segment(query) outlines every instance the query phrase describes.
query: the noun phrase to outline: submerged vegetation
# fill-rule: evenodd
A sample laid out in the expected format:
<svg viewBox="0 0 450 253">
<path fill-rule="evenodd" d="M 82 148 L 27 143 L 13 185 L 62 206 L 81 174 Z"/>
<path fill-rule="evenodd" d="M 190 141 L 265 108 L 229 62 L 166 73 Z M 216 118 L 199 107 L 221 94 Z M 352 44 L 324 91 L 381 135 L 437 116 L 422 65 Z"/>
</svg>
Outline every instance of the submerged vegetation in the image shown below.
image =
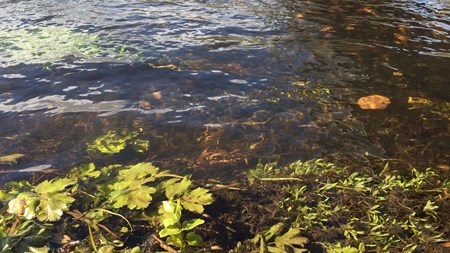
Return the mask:
<svg viewBox="0 0 450 253">
<path fill-rule="evenodd" d="M 123 246 L 121 239 L 132 233 L 136 226 L 141 225 L 153 231 L 159 231 L 159 237 L 167 238 L 165 246 L 172 245 L 186 252 L 189 248 L 201 245 L 202 238 L 191 230 L 204 223 L 203 219 L 196 217 L 203 213 L 204 205 L 212 204 L 213 198 L 207 189 L 194 186 L 189 178 L 171 174 L 166 171 L 161 171 L 150 163 L 141 163 L 131 166 L 114 165 L 98 169 L 92 164 L 75 168 L 64 178 L 46 180 L 33 187 L 27 182 L 9 182 L 0 193 L 1 200 L 5 202 L 1 219 L 6 226 L 2 226 L 1 252 L 47 252 L 52 244 L 45 243 L 53 237 L 62 236 L 55 243 L 75 252 L 113 252 L 113 249 Z M 88 233 L 84 239 L 78 235 Z M 114 218 L 118 218 L 117 222 L 110 222 Z"/>
<path fill-rule="evenodd" d="M 7 65 L 13 65 L 22 63 L 33 64 L 42 64 L 46 65 L 58 62 L 69 56 L 85 59 L 101 58 L 105 61 L 107 58 L 116 59 L 124 59 L 127 61 L 139 60 L 140 54 L 137 50 L 119 44 L 115 45 L 105 45 L 112 42 L 102 43 L 102 38 L 94 32 L 83 32 L 60 26 L 29 26 L 22 28 L 14 28 L 0 27 L 0 58 L 4 59 L 8 59 Z"/>
<path fill-rule="evenodd" d="M 412 170 L 411 175 L 399 175 L 387 165 L 376 174 L 337 166 L 319 159 L 305 162 L 298 161 L 282 166 L 275 163 L 260 164 L 245 174 L 244 180 L 233 183 L 233 187 L 200 183 L 189 176 L 177 175 L 146 162 L 130 165 L 114 165 L 98 168 L 94 164 L 82 165 L 72 169 L 63 177 L 44 180 L 35 185 L 27 181 L 9 182 L 0 191 L 1 210 L 0 245 L 1 252 L 152 252 L 156 251 L 175 252 L 267 252 L 282 253 L 316 251 L 337 252 L 426 252 L 443 250 L 448 240 L 450 219 L 448 219 L 450 183 L 449 179 L 442 180 L 430 169 L 424 171 Z M 121 130 L 109 132 L 88 145 L 89 149 L 111 155 L 137 143 L 139 153 L 148 149 L 148 141 L 137 139 L 140 131 Z M 248 195 L 260 197 L 249 200 Z M 221 207 L 228 206 L 227 213 Z"/>
</svg>

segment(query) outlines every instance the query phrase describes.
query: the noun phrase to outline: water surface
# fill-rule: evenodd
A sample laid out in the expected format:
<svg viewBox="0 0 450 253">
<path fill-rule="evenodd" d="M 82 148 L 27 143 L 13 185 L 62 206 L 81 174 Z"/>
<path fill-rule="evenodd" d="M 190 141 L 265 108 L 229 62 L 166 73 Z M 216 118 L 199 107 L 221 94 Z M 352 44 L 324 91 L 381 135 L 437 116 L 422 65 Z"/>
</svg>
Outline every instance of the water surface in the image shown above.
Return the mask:
<svg viewBox="0 0 450 253">
<path fill-rule="evenodd" d="M 0 140 L 0 154 L 25 153 L 17 165 L 1 164 L 0 169 L 8 171 L 44 165 L 60 170 L 93 160 L 85 151 L 86 144 L 109 130 L 143 128 L 142 138 L 150 139 L 150 151 L 135 157 L 157 161 L 177 161 L 196 168 L 228 164 L 244 168 L 258 160 L 329 158 L 343 163 L 362 162 L 375 157 L 421 167 L 447 166 L 450 159 L 449 110 L 450 47 L 449 42 L 449 3 L 445 1 L 327 1 L 323 0 L 301 1 L 241 1 L 237 0 L 209 1 L 48 1 L 0 1 Z M 373 94 L 387 95 L 392 101 L 387 109 L 378 111 L 361 110 L 355 103 L 358 98 Z M 24 173 L 3 173 L 5 180 L 21 177 Z"/>
</svg>

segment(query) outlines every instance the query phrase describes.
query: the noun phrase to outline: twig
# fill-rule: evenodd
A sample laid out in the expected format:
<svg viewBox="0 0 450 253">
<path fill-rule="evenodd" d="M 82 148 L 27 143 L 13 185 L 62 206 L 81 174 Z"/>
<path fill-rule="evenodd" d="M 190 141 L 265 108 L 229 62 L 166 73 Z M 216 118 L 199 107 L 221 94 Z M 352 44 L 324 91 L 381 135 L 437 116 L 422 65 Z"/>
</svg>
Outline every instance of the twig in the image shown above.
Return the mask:
<svg viewBox="0 0 450 253">
<path fill-rule="evenodd" d="M 216 184 L 207 184 L 206 186 L 212 187 L 209 189 L 212 190 L 218 190 L 222 189 L 233 190 L 240 191 L 244 191 L 247 189 L 244 189 L 236 187 L 230 185 Z"/>
<path fill-rule="evenodd" d="M 18 224 L 20 220 L 20 217 L 18 216 L 16 216 L 16 218 L 9 231 L 8 232 L 8 236 L 11 237 L 14 233 Z"/>
<path fill-rule="evenodd" d="M 233 233 L 236 233 L 236 230 L 230 227 L 225 224 L 224 224 L 218 220 L 205 213 L 202 213 L 204 214 L 200 214 L 204 217 L 214 221 L 215 222 L 226 228 L 227 230 Z"/>
<path fill-rule="evenodd" d="M 152 234 L 151 236 L 154 240 L 158 242 L 160 247 L 164 249 L 170 253 L 177 253 L 179 252 L 168 245 L 155 234 Z"/>
<path fill-rule="evenodd" d="M 107 232 L 112 236 L 117 239 L 118 237 L 119 239 L 119 236 L 113 232 L 108 228 L 104 225 L 99 223 L 97 223 L 97 227 L 98 226 L 103 229 Z"/>
<path fill-rule="evenodd" d="M 304 181 L 298 178 L 266 178 L 254 177 L 257 179 L 263 181 Z"/>
</svg>

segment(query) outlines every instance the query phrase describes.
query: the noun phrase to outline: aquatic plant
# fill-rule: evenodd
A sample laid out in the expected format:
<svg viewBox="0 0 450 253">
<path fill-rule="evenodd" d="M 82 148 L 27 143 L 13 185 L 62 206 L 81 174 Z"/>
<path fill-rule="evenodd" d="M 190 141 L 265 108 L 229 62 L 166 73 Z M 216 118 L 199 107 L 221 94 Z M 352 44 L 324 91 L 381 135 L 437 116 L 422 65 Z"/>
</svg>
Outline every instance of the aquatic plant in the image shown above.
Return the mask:
<svg viewBox="0 0 450 253">
<path fill-rule="evenodd" d="M 64 61 L 65 57 L 71 56 L 87 60 L 98 58 L 107 61 L 122 59 L 128 62 L 140 59 L 141 53 L 139 50 L 119 44 L 115 45 L 102 45 L 111 43 L 103 43 L 99 35 L 91 32 L 81 32 L 67 27 L 57 26 L 30 26 L 18 28 L 19 27 L 4 27 L 0 26 L 0 59 L 8 59 L 4 62 L 0 62 L 0 65 L 14 65 L 22 63 L 31 64 L 42 64 L 47 68 L 53 64 Z"/>
<path fill-rule="evenodd" d="M 106 133 L 106 134 L 95 139 L 92 143 L 88 144 L 87 151 L 92 154 L 98 153 L 109 154 L 113 154 L 118 153 L 123 150 L 128 146 L 132 148 L 137 152 L 141 153 L 149 149 L 150 141 L 137 138 L 142 132 L 142 128 L 137 131 L 131 131 L 127 129 L 123 129 L 119 131 L 111 130 Z"/>
<path fill-rule="evenodd" d="M 84 57 L 96 54 L 100 52 L 100 48 L 97 42 L 97 36 L 89 33 L 76 32 L 66 27 L 49 26 L 47 27 L 30 26 L 23 28 L 0 28 L 0 58 L 8 59 L 8 65 L 12 65 L 20 63 L 37 64 L 53 63 L 62 60 L 64 57 L 72 55 L 78 57 Z"/>
<path fill-rule="evenodd" d="M 443 230 L 444 225 L 439 221 L 443 218 L 439 204 L 449 191 L 448 185 L 440 181 L 436 173 L 429 169 L 422 171 L 413 169 L 410 177 L 402 176 L 390 173 L 388 164 L 378 175 L 371 175 L 353 171 L 327 163 L 322 160 L 314 160 L 306 162 L 298 161 L 285 166 L 279 166 L 274 163 L 258 166 L 248 173 L 252 187 L 276 189 L 282 197 L 278 200 L 277 205 L 285 215 L 279 219 L 303 233 L 313 235 L 309 238 L 313 243 L 315 238 L 326 237 L 334 241 L 338 240 L 339 244 L 333 244 L 329 242 L 316 242 L 322 245 L 330 252 L 365 252 L 363 251 L 390 252 L 394 251 L 411 252 L 418 249 L 424 250 L 445 240 Z"/>
<path fill-rule="evenodd" d="M 411 175 L 401 175 L 390 169 L 388 164 L 377 173 L 364 173 L 317 159 L 304 162 L 298 161 L 285 165 L 274 163 L 260 164 L 246 173 L 248 180 L 232 187 L 221 184 L 219 189 L 225 190 L 219 197 L 221 201 L 237 201 L 238 217 L 228 222 L 252 223 L 256 220 L 262 221 L 246 237 L 250 239 L 240 241 L 228 252 L 268 252 L 279 253 L 306 252 L 313 245 L 319 246 L 328 252 L 401 252 L 428 251 L 448 245 L 437 243 L 446 241 L 444 233 L 446 211 L 444 205 L 450 191 L 450 180 L 441 181 L 433 170 L 411 170 Z M 189 252 L 210 251 L 211 242 L 203 240 L 201 229 L 206 223 L 205 217 L 235 234 L 236 230 L 230 228 L 219 220 L 205 213 L 205 206 L 212 204 L 215 199 L 209 189 L 196 186 L 189 176 L 176 175 L 166 170 L 161 170 L 148 161 L 131 165 L 112 165 L 100 168 L 93 164 L 81 165 L 69 170 L 65 176 L 40 181 L 37 185 L 26 181 L 10 182 L 0 188 L 0 252 L 45 252 L 58 250 L 62 252 L 111 252 L 136 253 L 162 249 L 168 252 Z M 124 129 L 120 131 L 110 131 L 88 145 L 91 153 L 111 155 L 123 151 L 127 146 L 139 152 L 149 149 L 149 142 L 138 138 L 142 130 L 135 131 Z M 242 215 L 259 206 L 258 201 L 271 204 L 263 207 L 268 212 Z M 4 162 L 11 163 L 21 156 L 17 155 L 3 157 Z M 140 236 L 139 242 L 129 243 L 128 238 L 136 234 Z M 248 199 L 249 194 L 258 194 L 262 199 Z M 210 233 L 215 234 L 213 224 L 208 224 Z"/>
<path fill-rule="evenodd" d="M 63 222 L 66 230 L 61 233 L 70 233 L 71 229 L 87 228 L 87 237 L 55 242 L 76 252 L 85 252 L 90 247 L 93 251 L 104 252 L 112 252 L 125 243 L 119 238 L 135 228 L 131 222 L 142 221 L 147 221 L 147 226 L 157 231 L 162 238 L 168 237 L 165 244 L 179 248 L 182 252 L 201 245 L 202 237 L 191 230 L 204 223 L 203 219 L 185 219 L 186 212 L 203 213 L 205 205 L 213 203 L 213 198 L 207 189 L 195 187 L 189 178 L 171 174 L 166 171 L 161 171 L 150 163 L 141 163 L 128 166 L 116 165 L 101 168 L 97 168 L 92 164 L 77 167 L 70 171 L 66 177 L 44 181 L 34 186 L 26 182 L 9 182 L 0 193 L 0 200 L 4 203 L 1 219 L 2 220 L 0 246 L 2 252 L 46 252 L 50 247 L 49 240 L 52 234 L 53 228 L 57 224 Z M 119 223 L 110 226 L 108 222 L 112 216 L 120 217 L 125 223 L 125 228 Z M 154 215 L 149 216 L 144 213 L 151 213 L 153 209 Z M 69 239 L 69 234 L 63 234 Z"/>
</svg>

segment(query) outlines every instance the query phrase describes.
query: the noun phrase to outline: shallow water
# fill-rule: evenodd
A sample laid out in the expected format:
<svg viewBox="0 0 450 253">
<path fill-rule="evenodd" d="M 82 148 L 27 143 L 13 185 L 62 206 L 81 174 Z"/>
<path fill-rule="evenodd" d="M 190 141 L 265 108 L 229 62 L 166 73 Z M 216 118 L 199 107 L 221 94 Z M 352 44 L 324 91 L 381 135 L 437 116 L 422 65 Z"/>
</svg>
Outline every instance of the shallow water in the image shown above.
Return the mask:
<svg viewBox="0 0 450 253">
<path fill-rule="evenodd" d="M 202 166 L 236 162 L 236 166 L 258 160 L 328 158 L 340 161 L 364 161 L 372 156 L 391 159 L 415 166 L 447 166 L 450 159 L 449 106 L 450 51 L 449 36 L 450 25 L 448 1 L 303 1 L 119 1 L 0 1 L 0 146 L 0 154 L 22 153 L 26 156 L 16 165 L 0 164 L 0 169 L 10 171 L 39 166 L 63 170 L 80 163 L 92 161 L 85 151 L 87 143 L 110 130 L 125 128 L 143 129 L 142 138 L 150 139 L 150 151 L 136 158 L 160 161 L 184 161 Z M 392 101 L 387 109 L 376 111 L 361 110 L 355 103 L 358 98 L 373 94 L 387 95 Z M 21 177 L 26 173 L 2 173 L 3 180 Z"/>
</svg>

